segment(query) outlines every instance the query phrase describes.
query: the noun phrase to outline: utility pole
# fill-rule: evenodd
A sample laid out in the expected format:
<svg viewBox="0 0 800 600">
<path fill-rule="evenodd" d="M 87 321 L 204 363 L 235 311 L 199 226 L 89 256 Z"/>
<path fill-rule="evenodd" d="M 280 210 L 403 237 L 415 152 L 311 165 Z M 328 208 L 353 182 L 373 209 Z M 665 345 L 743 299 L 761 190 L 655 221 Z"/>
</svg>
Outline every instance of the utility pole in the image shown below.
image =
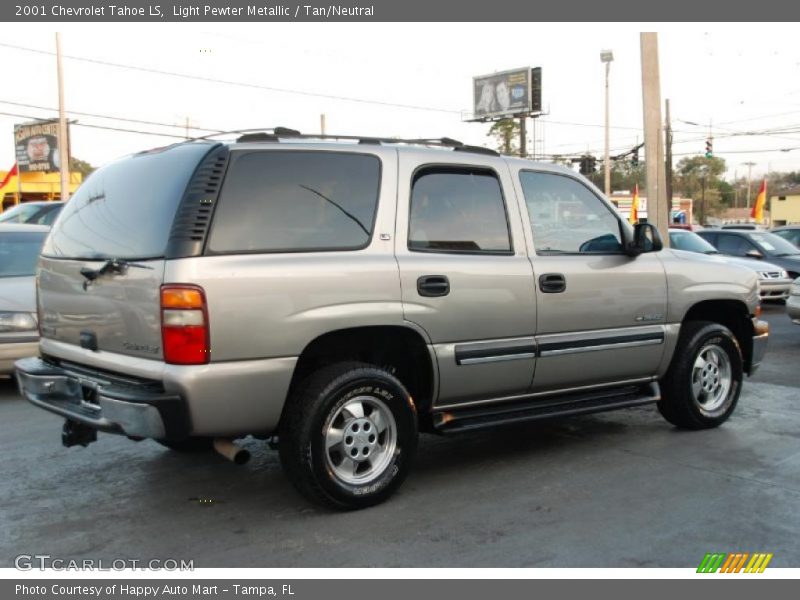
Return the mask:
<svg viewBox="0 0 800 600">
<path fill-rule="evenodd" d="M 65 202 L 69 199 L 70 194 L 69 185 L 69 145 L 64 104 L 64 95 L 61 46 L 60 33 L 56 32 L 56 39 L 57 71 L 58 90 L 59 126 L 58 144 L 60 168 L 60 199 Z"/>
<path fill-rule="evenodd" d="M 326 134 L 326 117 L 325 113 L 321 113 L 323 114 L 320 114 L 320 131 L 323 136 Z"/>
<path fill-rule="evenodd" d="M 610 198 L 611 194 L 610 167 L 610 153 L 609 149 L 610 143 L 610 101 L 609 86 L 610 64 L 614 59 L 612 50 L 603 50 L 601 53 L 601 60 L 605 65 L 605 129 L 604 152 L 604 191 L 607 198 Z"/>
<path fill-rule="evenodd" d="M 746 202 L 746 206 L 749 210 L 750 207 L 751 195 L 751 174 L 752 166 L 755 166 L 756 163 L 752 162 L 745 162 L 744 165 L 748 167 L 748 182 Z"/>
<path fill-rule="evenodd" d="M 657 32 L 641 32 L 640 37 L 643 101 L 643 115 L 645 140 L 646 184 L 648 203 L 648 221 L 652 222 L 659 231 L 665 247 L 669 246 L 667 211 L 665 176 L 664 149 L 662 135 L 659 62 Z"/>
<path fill-rule="evenodd" d="M 665 166 L 666 174 L 666 188 L 667 210 L 667 220 L 668 224 L 671 222 L 672 212 L 673 188 L 672 147 L 673 140 L 671 126 L 670 107 L 670 99 L 665 99 L 665 127 L 666 149 L 666 162 Z"/>
<path fill-rule="evenodd" d="M 526 129 L 526 125 L 527 117 L 521 116 L 519 121 L 520 125 L 520 132 L 519 149 L 520 157 L 525 158 L 527 153 L 526 144 L 527 133 Z"/>
</svg>

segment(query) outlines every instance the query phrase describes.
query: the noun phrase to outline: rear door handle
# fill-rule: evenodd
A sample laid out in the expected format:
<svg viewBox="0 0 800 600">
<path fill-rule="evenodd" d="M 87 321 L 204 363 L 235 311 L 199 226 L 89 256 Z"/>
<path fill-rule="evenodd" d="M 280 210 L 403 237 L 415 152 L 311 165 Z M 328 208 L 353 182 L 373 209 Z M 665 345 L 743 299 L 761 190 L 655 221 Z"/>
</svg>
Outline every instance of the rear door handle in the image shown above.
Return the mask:
<svg viewBox="0 0 800 600">
<path fill-rule="evenodd" d="M 557 273 L 548 273 L 540 275 L 539 279 L 539 284 L 540 290 L 544 293 L 560 293 L 566 291 L 566 280 L 563 274 Z"/>
<path fill-rule="evenodd" d="M 417 283 L 417 290 L 419 295 L 425 297 L 439 297 L 448 295 L 450 290 L 450 286 L 448 278 L 443 275 L 426 275 L 418 278 Z"/>
</svg>

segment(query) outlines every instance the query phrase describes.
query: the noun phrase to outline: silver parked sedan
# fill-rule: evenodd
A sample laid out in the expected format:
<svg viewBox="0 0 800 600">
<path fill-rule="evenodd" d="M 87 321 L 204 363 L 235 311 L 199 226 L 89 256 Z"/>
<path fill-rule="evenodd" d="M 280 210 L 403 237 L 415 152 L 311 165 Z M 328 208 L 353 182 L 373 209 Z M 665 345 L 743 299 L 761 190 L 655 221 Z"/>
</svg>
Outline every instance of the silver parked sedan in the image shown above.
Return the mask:
<svg viewBox="0 0 800 600">
<path fill-rule="evenodd" d="M 0 375 L 7 375 L 13 373 L 15 359 L 38 355 L 38 327 L 36 313 L 35 282 L 35 271 L 42 245 L 49 231 L 48 226 L 19 224 L 15 225 L 0 224 Z"/>
<path fill-rule="evenodd" d="M 793 281 L 782 267 L 763 261 L 758 261 L 721 254 L 716 248 L 700 236 L 687 230 L 671 228 L 669 232 L 670 246 L 674 249 L 717 256 L 726 263 L 744 267 L 757 273 L 759 280 L 759 287 L 761 300 L 770 300 L 783 301 L 789 297 L 789 289 Z"/>
</svg>

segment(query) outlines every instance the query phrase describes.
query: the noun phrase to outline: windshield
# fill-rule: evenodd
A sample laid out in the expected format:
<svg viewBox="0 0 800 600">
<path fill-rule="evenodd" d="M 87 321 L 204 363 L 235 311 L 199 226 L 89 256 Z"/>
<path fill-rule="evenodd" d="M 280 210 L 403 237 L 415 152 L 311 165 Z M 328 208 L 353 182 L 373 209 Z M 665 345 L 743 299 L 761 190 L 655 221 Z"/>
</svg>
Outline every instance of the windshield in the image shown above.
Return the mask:
<svg viewBox="0 0 800 600">
<path fill-rule="evenodd" d="M 689 231 L 669 231 L 670 247 L 680 250 L 708 254 L 714 254 L 718 253 L 716 248 L 697 234 Z"/>
<path fill-rule="evenodd" d="M 748 237 L 760 247 L 764 253 L 770 256 L 800 255 L 800 249 L 784 239 L 772 233 L 766 232 L 748 233 Z"/>
<path fill-rule="evenodd" d="M 187 143 L 133 155 L 111 163 L 95 171 L 80 187 L 63 209 L 41 254 L 55 258 L 92 259 L 138 259 L 162 257 L 165 252 L 174 216 L 188 183 L 198 164 L 214 145 L 207 143 Z"/>
<path fill-rule="evenodd" d="M 0 234 L 0 277 L 11 277 L 30 276 L 34 275 L 41 248 L 47 234 L 46 232 L 11 232 Z"/>
<path fill-rule="evenodd" d="M 28 223 L 31 218 L 44 208 L 40 205 L 24 204 L 20 204 L 0 214 L 0 222 L 21 223 Z"/>
</svg>

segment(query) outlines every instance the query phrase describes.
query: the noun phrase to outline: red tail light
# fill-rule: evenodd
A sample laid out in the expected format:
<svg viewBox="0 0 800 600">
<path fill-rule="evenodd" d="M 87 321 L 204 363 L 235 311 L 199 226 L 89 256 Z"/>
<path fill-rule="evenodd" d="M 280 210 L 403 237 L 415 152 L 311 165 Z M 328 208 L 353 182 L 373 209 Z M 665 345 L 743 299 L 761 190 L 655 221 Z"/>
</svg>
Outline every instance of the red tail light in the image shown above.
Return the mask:
<svg viewBox="0 0 800 600">
<path fill-rule="evenodd" d="M 161 320 L 164 361 L 171 364 L 195 365 L 208 363 L 210 358 L 209 327 L 206 300 L 202 288 L 190 285 L 162 285 L 161 290 Z"/>
</svg>

